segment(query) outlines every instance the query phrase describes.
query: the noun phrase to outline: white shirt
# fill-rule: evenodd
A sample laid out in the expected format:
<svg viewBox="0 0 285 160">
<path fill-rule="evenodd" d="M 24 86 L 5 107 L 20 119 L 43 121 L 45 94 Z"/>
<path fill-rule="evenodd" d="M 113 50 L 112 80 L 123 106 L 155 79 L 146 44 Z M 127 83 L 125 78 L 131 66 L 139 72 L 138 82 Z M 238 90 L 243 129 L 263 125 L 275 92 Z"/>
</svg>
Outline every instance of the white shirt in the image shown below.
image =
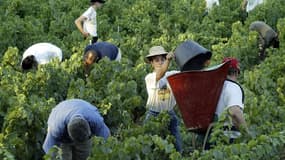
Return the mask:
<svg viewBox="0 0 285 160">
<path fill-rule="evenodd" d="M 248 2 L 246 8 L 247 13 L 248 12 L 252 10 L 258 5 L 263 3 L 265 1 L 263 0 L 248 0 Z"/>
<path fill-rule="evenodd" d="M 84 21 L 83 28 L 84 32 L 86 32 L 90 34 L 91 36 L 96 37 L 97 35 L 97 26 L 96 11 L 92 6 L 90 7 L 81 15 L 87 18 L 87 19 L 88 20 Z"/>
<path fill-rule="evenodd" d="M 155 72 L 151 73 L 148 74 L 145 78 L 146 85 L 148 96 L 146 107 L 151 110 L 156 112 L 167 111 L 172 110 L 176 103 L 175 99 L 168 83 L 167 78 L 169 76 L 180 72 L 178 71 L 170 71 L 166 72 L 163 78 L 156 82 L 156 74 Z"/>
<path fill-rule="evenodd" d="M 28 56 L 32 55 L 36 57 L 35 58 L 38 64 L 45 64 L 49 62 L 54 58 L 56 57 L 60 60 L 58 61 L 62 61 L 62 53 L 61 49 L 54 45 L 50 43 L 38 43 L 31 46 L 24 52 L 23 56 L 22 61 Z"/>
<path fill-rule="evenodd" d="M 243 98 L 243 94 L 241 89 L 240 86 L 232 82 L 226 80 L 224 83 L 223 87 L 218 103 L 215 114 L 219 116 L 220 118 L 221 114 L 232 106 L 239 106 L 242 110 L 244 109 Z M 232 138 L 237 138 L 239 135 L 240 137 L 240 132 L 236 131 L 225 131 L 224 134 Z M 229 124 L 228 122 L 225 124 Z M 231 125 L 233 125 L 232 123 Z"/>
<path fill-rule="evenodd" d="M 218 6 L 219 4 L 219 0 L 206 0 L 206 6 L 207 10 L 210 10 L 213 6 L 214 4 Z"/>
</svg>

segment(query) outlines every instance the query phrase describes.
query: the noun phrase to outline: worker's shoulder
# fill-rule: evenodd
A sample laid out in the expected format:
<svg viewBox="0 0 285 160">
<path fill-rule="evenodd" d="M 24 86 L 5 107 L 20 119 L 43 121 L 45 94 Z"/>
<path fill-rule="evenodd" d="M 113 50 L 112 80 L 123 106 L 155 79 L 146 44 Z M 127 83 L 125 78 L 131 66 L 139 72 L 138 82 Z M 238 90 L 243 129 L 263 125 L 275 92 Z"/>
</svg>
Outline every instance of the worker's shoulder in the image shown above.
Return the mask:
<svg viewBox="0 0 285 160">
<path fill-rule="evenodd" d="M 59 48 L 57 46 L 51 43 L 45 42 L 40 42 L 42 43 L 37 43 L 32 45 L 30 48 L 34 47 L 37 48 L 50 47 L 55 47 Z"/>
<path fill-rule="evenodd" d="M 262 21 L 254 21 L 250 24 L 253 25 L 266 25 L 266 23 Z"/>
<path fill-rule="evenodd" d="M 149 73 L 145 76 L 145 80 L 150 80 L 154 78 L 156 74 L 155 72 L 151 72 L 153 73 Z"/>
<path fill-rule="evenodd" d="M 266 27 L 267 28 L 272 28 L 264 22 L 262 21 L 255 21 L 251 23 L 249 29 L 252 30 L 257 30 L 257 29 Z"/>
<path fill-rule="evenodd" d="M 103 47 L 107 48 L 105 47 L 109 48 L 113 48 L 112 47 L 116 48 L 118 47 L 114 44 L 109 42 L 104 41 L 98 42 L 97 42 L 93 45 L 96 47 L 101 47 L 99 48 Z"/>
<path fill-rule="evenodd" d="M 237 82 L 229 79 L 225 79 L 227 80 L 224 82 L 224 88 L 227 90 L 241 90 L 239 91 L 243 92 L 243 90 L 242 86 Z"/>
</svg>

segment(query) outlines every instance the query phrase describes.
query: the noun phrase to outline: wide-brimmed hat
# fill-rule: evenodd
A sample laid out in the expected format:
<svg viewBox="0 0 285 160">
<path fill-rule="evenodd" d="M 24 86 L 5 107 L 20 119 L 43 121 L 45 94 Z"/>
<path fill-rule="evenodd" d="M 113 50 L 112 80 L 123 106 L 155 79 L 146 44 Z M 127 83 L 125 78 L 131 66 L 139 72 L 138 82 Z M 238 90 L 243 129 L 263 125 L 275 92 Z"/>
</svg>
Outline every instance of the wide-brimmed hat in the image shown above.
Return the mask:
<svg viewBox="0 0 285 160">
<path fill-rule="evenodd" d="M 166 55 L 169 53 L 166 51 L 165 50 L 162 46 L 154 46 L 149 49 L 149 54 L 145 57 L 145 61 L 148 63 L 150 62 L 150 58 L 155 56 L 162 55 Z"/>
<path fill-rule="evenodd" d="M 83 142 L 89 139 L 90 139 L 91 134 L 91 130 L 89 124 L 85 119 L 83 116 L 78 114 L 79 115 L 76 115 L 72 116 L 68 123 L 67 127 L 68 133 L 71 139 L 75 142 Z"/>
</svg>

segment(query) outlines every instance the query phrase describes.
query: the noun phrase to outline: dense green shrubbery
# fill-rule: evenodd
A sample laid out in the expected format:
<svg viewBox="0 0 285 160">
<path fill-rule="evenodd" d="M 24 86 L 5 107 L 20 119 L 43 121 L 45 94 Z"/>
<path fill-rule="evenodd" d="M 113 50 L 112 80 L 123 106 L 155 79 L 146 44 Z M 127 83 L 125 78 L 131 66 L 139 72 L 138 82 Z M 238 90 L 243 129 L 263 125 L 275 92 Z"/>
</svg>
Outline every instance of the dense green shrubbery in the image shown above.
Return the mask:
<svg viewBox="0 0 285 160">
<path fill-rule="evenodd" d="M 285 50 L 284 42 L 285 38 L 285 5 L 283 0 L 267 1 L 252 11 L 244 22 L 240 8 L 241 0 L 220 0 L 220 6 L 216 6 L 206 16 L 204 1 L 198 0 L 149 0 L 143 1 L 137 0 L 108 1 L 98 13 L 98 26 L 100 39 L 120 45 L 123 55 L 122 63 L 112 62 L 104 58 L 99 64 L 94 64 L 90 75 L 87 79 L 83 75 L 82 62 L 82 52 L 89 39 L 84 40 L 74 25 L 74 21 L 88 6 L 88 0 L 81 1 L 77 0 L 68 1 L 50 0 L 46 1 L 10 0 L 0 1 L 0 19 L 2 23 L 0 30 L 0 59 L 0 122 L 1 126 L 0 143 L 0 159 L 41 159 L 44 153 L 41 148 L 46 132 L 46 121 L 51 110 L 57 103 L 68 98 L 81 98 L 90 102 L 99 108 L 112 132 L 112 137 L 105 142 L 100 139 L 95 138 L 91 159 L 261 159 L 281 159 L 285 141 L 284 133 L 285 95 L 285 66 L 283 61 Z M 174 50 L 177 45 L 187 39 L 192 39 L 197 41 L 213 51 L 213 64 L 217 64 L 225 56 L 235 56 L 241 60 L 242 72 L 240 81 L 244 88 L 246 94 L 245 109 L 245 116 L 249 126 L 250 134 L 242 137 L 233 145 L 225 145 L 221 136 L 213 137 L 219 144 L 211 150 L 204 152 L 195 149 L 192 144 L 193 133 L 189 133 L 181 122 L 181 128 L 184 152 L 181 156 L 175 150 L 173 145 L 174 139 L 167 130 L 168 114 L 162 114 L 156 119 L 152 119 L 147 124 L 142 125 L 145 111 L 146 95 L 144 77 L 151 70 L 144 61 L 144 57 L 151 46 L 156 45 L 162 45 L 168 50 Z M 22 72 L 19 66 L 22 54 L 26 48 L 35 43 L 44 41 L 54 43 L 64 50 L 64 59 L 62 63 L 55 61 L 47 65 L 42 66 L 36 71 Z M 268 49 L 268 58 L 261 63 L 257 57 L 257 33 L 247 30 L 250 23 L 256 20 L 263 20 L 278 30 L 281 44 L 279 49 Z"/>
</svg>

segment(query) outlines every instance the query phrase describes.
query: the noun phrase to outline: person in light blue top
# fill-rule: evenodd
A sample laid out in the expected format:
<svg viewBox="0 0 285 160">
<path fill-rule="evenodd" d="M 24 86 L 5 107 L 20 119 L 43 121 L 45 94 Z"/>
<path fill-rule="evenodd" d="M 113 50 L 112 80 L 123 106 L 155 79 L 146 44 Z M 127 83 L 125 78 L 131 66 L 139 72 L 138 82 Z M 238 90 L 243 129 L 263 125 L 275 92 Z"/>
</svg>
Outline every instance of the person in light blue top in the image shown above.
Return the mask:
<svg viewBox="0 0 285 160">
<path fill-rule="evenodd" d="M 66 100 L 60 103 L 53 109 L 49 116 L 48 121 L 48 130 L 43 146 L 45 153 L 47 153 L 52 147 L 56 145 L 62 149 L 62 159 L 75 159 L 82 160 L 87 159 L 91 152 L 91 148 L 92 144 L 91 137 L 94 136 L 102 137 L 106 140 L 110 135 L 110 131 L 104 122 L 103 118 L 100 114 L 97 108 L 91 104 L 83 100 L 79 99 L 69 99 L 71 100 Z"/>
</svg>

